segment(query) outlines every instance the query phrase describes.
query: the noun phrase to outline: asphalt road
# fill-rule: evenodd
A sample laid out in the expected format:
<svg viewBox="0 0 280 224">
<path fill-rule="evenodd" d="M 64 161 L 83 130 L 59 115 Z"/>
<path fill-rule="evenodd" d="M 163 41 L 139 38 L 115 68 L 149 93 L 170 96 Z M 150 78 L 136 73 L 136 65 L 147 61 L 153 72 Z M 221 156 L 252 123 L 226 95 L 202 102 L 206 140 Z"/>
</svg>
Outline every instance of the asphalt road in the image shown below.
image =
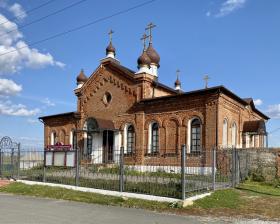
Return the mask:
<svg viewBox="0 0 280 224">
<path fill-rule="evenodd" d="M 19 196 L 3 194 L 1 192 L 0 197 L 0 223 L 3 224 L 60 224 L 73 223 L 78 224 L 80 223 L 85 224 L 89 223 L 94 224 L 169 224 L 173 223 L 180 224 L 192 224 L 211 223 L 215 224 L 222 223 L 249 223 L 247 222 L 239 222 L 222 219 L 216 219 L 209 217 L 200 218 L 202 217 L 187 216 L 188 217 L 163 214 L 137 209 L 115 207 L 73 202 L 60 200 L 46 199 L 31 197 Z"/>
</svg>

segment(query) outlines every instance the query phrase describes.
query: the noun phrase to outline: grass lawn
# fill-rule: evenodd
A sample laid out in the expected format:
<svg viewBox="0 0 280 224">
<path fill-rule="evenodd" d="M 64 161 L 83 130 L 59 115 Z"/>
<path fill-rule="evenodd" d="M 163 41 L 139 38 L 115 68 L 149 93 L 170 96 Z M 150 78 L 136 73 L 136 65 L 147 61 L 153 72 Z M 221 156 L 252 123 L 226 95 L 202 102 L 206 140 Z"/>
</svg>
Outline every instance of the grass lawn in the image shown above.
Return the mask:
<svg viewBox="0 0 280 224">
<path fill-rule="evenodd" d="M 126 199 L 118 197 L 107 196 L 91 193 L 81 192 L 53 187 L 41 186 L 37 185 L 31 186 L 20 183 L 14 183 L 0 188 L 0 192 L 16 194 L 51 198 L 98 204 L 139 208 L 186 215 L 189 214 L 194 215 L 229 216 L 266 219 L 271 220 L 280 220 L 280 214 L 279 210 L 280 206 L 280 188 L 277 187 L 255 182 L 248 181 L 239 185 L 238 188 L 234 189 L 219 190 L 213 193 L 212 195 L 196 201 L 193 206 L 190 206 L 186 208 L 181 208 L 175 204 L 155 202 L 153 202 L 137 199 Z"/>
</svg>

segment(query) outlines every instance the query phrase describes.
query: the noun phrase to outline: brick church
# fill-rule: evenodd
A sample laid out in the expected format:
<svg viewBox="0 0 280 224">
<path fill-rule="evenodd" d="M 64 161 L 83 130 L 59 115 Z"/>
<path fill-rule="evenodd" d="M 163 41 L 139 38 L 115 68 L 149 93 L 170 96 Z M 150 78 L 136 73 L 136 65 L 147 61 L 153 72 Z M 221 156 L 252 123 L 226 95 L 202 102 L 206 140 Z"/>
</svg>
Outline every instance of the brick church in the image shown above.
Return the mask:
<svg viewBox="0 0 280 224">
<path fill-rule="evenodd" d="M 116 57 L 116 50 L 112 42 L 112 32 L 110 32 L 110 41 L 106 51 L 106 57 L 100 61 L 100 65 L 96 69 L 88 78 L 82 70 L 77 77 L 77 86 L 74 92 L 77 99 L 77 107 L 76 111 L 46 116 L 38 118 L 44 123 L 44 135 L 45 147 L 58 143 L 79 148 L 83 154 L 90 155 L 93 163 L 113 163 L 116 159 L 116 153 L 122 145 L 126 158 L 130 158 L 139 164 L 143 164 L 152 157 L 164 158 L 180 156 L 181 145 L 185 143 L 188 153 L 198 153 L 213 147 L 222 148 L 257 148 L 266 146 L 266 122 L 270 119 L 255 107 L 252 98 L 241 98 L 223 86 L 219 86 L 186 92 L 182 91 L 178 75 L 173 88 L 166 86 L 158 81 L 158 70 L 160 66 L 160 57 L 153 46 L 151 28 L 153 27 L 150 23 L 147 29 L 150 35 L 144 35 L 142 39 L 144 43 L 143 51 L 137 61 L 139 70 L 134 71 L 122 65 Z M 146 47 L 146 39 L 148 39 L 148 46 Z"/>
</svg>

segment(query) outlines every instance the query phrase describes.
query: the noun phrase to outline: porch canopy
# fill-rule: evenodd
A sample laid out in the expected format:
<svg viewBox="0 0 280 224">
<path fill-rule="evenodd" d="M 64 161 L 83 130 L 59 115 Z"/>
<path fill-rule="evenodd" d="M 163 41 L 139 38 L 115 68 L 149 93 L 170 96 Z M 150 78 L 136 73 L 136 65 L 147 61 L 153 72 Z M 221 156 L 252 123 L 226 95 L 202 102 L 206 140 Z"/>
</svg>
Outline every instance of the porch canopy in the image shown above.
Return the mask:
<svg viewBox="0 0 280 224">
<path fill-rule="evenodd" d="M 98 118 L 88 118 L 85 123 L 83 127 L 84 128 L 79 130 L 77 129 L 76 128 L 75 132 L 100 132 L 105 130 L 110 131 L 114 131 L 119 130 L 115 128 L 114 124 L 111 120 L 107 120 Z"/>
<path fill-rule="evenodd" d="M 248 121 L 244 122 L 243 129 L 243 133 L 248 133 L 256 135 L 267 135 L 265 123 L 263 120 L 257 120 L 253 121 Z"/>
</svg>

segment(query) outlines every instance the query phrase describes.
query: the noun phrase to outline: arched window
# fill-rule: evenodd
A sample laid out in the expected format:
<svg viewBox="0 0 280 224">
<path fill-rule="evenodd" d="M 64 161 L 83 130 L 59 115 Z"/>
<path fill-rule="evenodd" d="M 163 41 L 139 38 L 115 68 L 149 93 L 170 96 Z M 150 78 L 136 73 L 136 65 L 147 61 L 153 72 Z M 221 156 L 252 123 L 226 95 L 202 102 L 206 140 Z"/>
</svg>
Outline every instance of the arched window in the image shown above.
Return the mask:
<svg viewBox="0 0 280 224">
<path fill-rule="evenodd" d="M 200 152 L 201 150 L 201 121 L 197 118 L 196 118 L 191 121 L 191 152 Z"/>
<path fill-rule="evenodd" d="M 155 153 L 159 152 L 159 127 L 158 123 L 155 122 L 151 124 L 151 134 L 150 138 L 152 139 L 150 139 L 151 145 L 151 153 Z"/>
<path fill-rule="evenodd" d="M 61 130 L 60 132 L 59 141 L 60 143 L 65 144 L 65 142 L 66 134 L 64 130 Z"/>
<path fill-rule="evenodd" d="M 232 125 L 232 146 L 235 147 L 236 147 L 237 137 L 237 127 L 235 121 Z"/>
<path fill-rule="evenodd" d="M 228 147 L 228 123 L 227 119 L 224 119 L 223 124 L 223 128 L 222 143 L 223 147 Z"/>
<path fill-rule="evenodd" d="M 129 155 L 130 154 L 134 152 L 135 142 L 135 131 L 133 125 L 129 125 L 127 129 L 127 133 L 126 136 L 127 137 L 126 141 L 127 145 L 127 149 L 126 151 Z"/>
<path fill-rule="evenodd" d="M 51 142 L 50 140 L 50 145 L 55 145 L 57 140 L 56 132 L 54 131 L 52 131 L 51 134 L 51 140 L 50 138 Z"/>
</svg>

